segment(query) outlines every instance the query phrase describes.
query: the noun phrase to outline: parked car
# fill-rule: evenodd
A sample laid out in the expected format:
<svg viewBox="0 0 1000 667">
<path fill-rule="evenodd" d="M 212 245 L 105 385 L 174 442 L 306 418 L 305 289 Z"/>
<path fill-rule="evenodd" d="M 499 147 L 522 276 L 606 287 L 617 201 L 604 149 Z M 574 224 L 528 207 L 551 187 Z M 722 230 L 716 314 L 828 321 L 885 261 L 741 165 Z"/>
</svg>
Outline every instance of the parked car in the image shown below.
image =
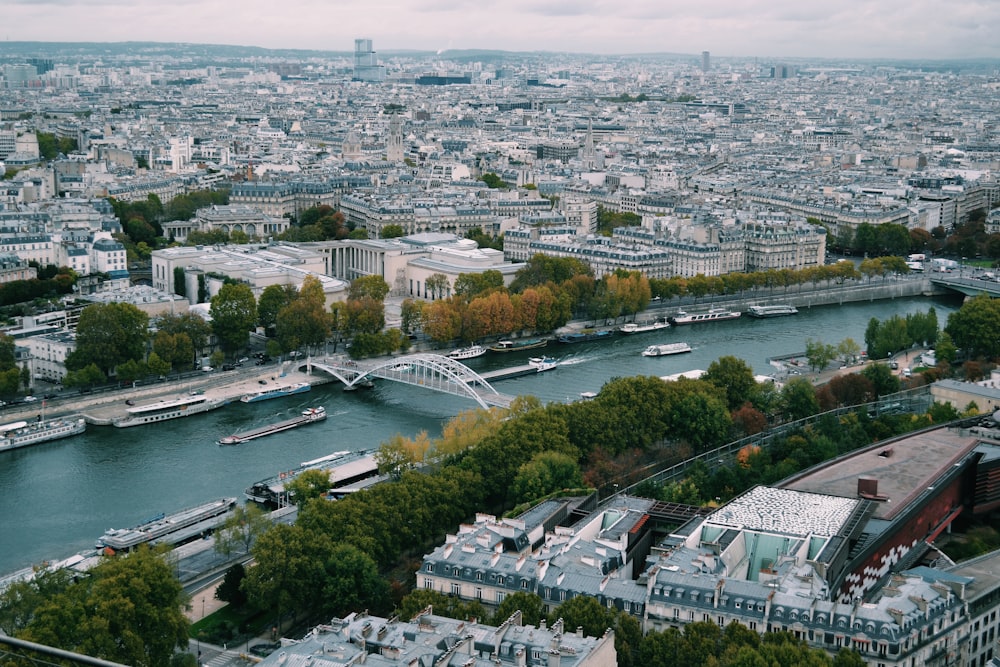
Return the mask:
<svg viewBox="0 0 1000 667">
<path fill-rule="evenodd" d="M 235 370 L 235 366 L 231 364 L 225 364 L 221 367 L 223 371 L 231 371 Z"/>
</svg>

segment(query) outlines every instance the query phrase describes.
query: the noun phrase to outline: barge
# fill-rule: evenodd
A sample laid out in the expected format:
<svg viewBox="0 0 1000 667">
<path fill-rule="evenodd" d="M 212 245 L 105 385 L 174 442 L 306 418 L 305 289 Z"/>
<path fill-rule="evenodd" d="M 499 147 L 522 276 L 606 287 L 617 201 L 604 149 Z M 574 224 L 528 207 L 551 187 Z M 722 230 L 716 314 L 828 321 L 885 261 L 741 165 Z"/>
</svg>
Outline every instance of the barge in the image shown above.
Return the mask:
<svg viewBox="0 0 1000 667">
<path fill-rule="evenodd" d="M 236 507 L 237 499 L 232 497 L 226 497 L 190 508 L 169 515 L 159 514 L 132 528 L 124 529 L 109 529 L 96 542 L 97 549 L 113 552 L 129 552 L 143 544 L 165 544 L 176 545 L 213 531 L 224 523 L 230 513 Z"/>
<path fill-rule="evenodd" d="M 308 424 L 322 421 L 326 419 L 327 415 L 324 407 L 320 406 L 313 408 L 306 408 L 299 416 L 247 431 L 226 436 L 218 440 L 219 445 L 235 445 L 302 426 Z"/>
</svg>

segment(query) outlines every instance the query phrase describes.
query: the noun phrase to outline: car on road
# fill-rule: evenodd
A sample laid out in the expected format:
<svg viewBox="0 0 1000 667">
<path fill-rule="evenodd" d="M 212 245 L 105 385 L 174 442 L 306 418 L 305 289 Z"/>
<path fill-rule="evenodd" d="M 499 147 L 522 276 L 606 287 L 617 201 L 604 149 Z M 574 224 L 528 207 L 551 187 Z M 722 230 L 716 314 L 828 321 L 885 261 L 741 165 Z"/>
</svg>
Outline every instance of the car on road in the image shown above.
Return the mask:
<svg viewBox="0 0 1000 667">
<path fill-rule="evenodd" d="M 34 402 L 38 400 L 35 396 L 31 395 L 24 397 L 24 402 Z"/>
</svg>

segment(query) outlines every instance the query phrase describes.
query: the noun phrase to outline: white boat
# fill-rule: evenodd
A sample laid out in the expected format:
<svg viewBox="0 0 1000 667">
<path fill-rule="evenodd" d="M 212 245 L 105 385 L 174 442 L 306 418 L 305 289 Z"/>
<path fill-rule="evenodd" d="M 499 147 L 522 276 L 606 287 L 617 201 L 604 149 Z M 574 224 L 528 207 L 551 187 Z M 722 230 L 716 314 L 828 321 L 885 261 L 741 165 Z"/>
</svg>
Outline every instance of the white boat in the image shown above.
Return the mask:
<svg viewBox="0 0 1000 667">
<path fill-rule="evenodd" d="M 529 359 L 529 365 L 535 368 L 537 372 L 542 372 L 554 369 L 556 368 L 557 364 L 556 360 L 550 357 L 533 357 Z"/>
<path fill-rule="evenodd" d="M 86 430 L 86 422 L 81 418 L 66 418 L 62 419 L 39 420 L 31 422 L 23 421 L 0 425 L 0 451 L 8 450 L 72 436 L 82 433 Z"/>
<path fill-rule="evenodd" d="M 624 324 L 619 328 L 619 332 L 626 335 L 635 334 L 667 328 L 671 325 L 667 322 L 657 321 L 640 324 L 633 322 Z"/>
<path fill-rule="evenodd" d="M 210 399 L 201 393 L 172 400 L 163 400 L 150 404 L 128 408 L 125 417 L 112 420 L 113 425 L 120 428 L 129 427 L 158 422 L 205 412 L 221 407 L 227 402 L 220 399 Z"/>
<path fill-rule="evenodd" d="M 793 315 L 799 312 L 794 306 L 788 305 L 755 305 L 749 307 L 747 311 L 748 316 L 756 318 L 766 318 Z"/>
<path fill-rule="evenodd" d="M 485 355 L 488 349 L 479 345 L 474 345 L 469 347 L 459 348 L 451 351 L 446 356 L 452 359 L 458 360 L 475 358 Z"/>
<path fill-rule="evenodd" d="M 693 350 L 687 342 L 677 342 L 675 343 L 652 345 L 648 346 L 642 353 L 643 356 L 650 357 L 657 357 L 690 352 Z"/>
<path fill-rule="evenodd" d="M 682 310 L 677 312 L 670 320 L 672 324 L 677 325 L 716 321 L 735 319 L 741 317 L 741 312 L 737 311 L 732 311 L 722 308 L 712 308 L 706 312 L 694 313 L 688 313 Z"/>
<path fill-rule="evenodd" d="M 307 382 L 301 382 L 287 385 L 277 385 L 255 392 L 249 393 L 241 397 L 240 401 L 246 403 L 250 403 L 293 395 L 307 392 L 311 390 L 311 385 Z"/>
</svg>

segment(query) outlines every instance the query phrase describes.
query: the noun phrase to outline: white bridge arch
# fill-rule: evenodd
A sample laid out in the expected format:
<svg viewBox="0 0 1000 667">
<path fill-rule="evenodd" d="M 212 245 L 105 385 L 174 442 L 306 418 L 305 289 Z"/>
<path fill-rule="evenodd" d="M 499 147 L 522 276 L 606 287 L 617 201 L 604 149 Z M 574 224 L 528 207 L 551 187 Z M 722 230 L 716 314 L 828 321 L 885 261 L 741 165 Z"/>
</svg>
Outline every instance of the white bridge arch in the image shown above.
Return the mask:
<svg viewBox="0 0 1000 667">
<path fill-rule="evenodd" d="M 513 397 L 499 393 L 480 375 L 460 362 L 442 355 L 426 353 L 418 353 L 377 361 L 354 361 L 341 357 L 313 359 L 308 362 L 311 367 L 333 375 L 348 388 L 354 388 L 369 378 L 378 378 L 421 387 L 457 396 L 474 399 L 484 409 L 492 406 L 509 407 Z"/>
</svg>

